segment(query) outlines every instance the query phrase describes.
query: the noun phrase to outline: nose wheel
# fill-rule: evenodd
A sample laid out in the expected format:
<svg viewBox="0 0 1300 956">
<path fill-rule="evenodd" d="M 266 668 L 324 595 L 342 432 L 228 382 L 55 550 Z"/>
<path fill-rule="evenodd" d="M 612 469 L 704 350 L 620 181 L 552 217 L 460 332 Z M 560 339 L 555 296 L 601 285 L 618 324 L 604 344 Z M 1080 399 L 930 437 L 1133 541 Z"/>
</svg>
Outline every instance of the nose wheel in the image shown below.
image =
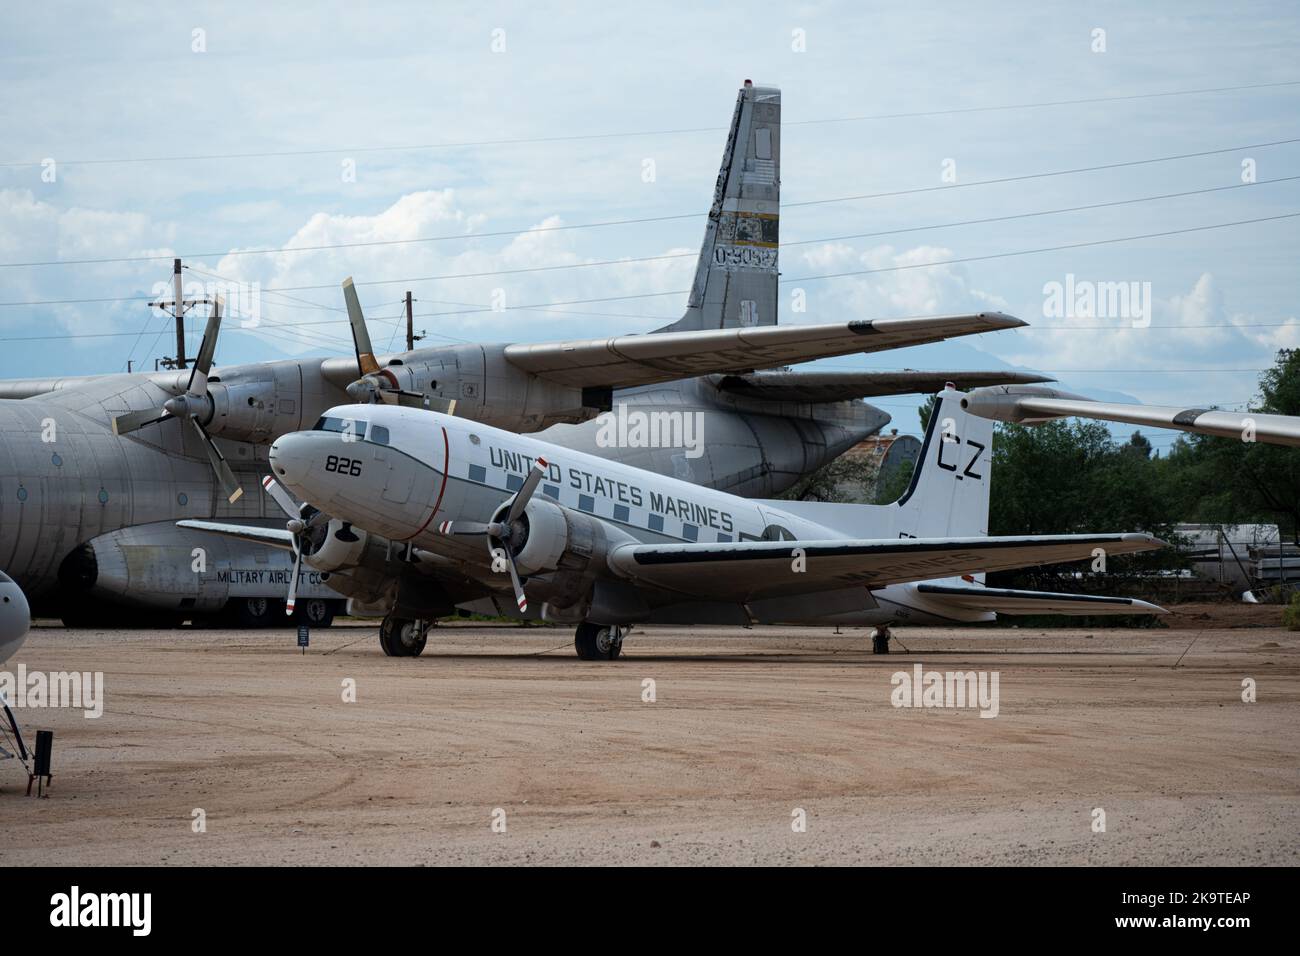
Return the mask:
<svg viewBox="0 0 1300 956">
<path fill-rule="evenodd" d="M 890 642 L 892 635 L 889 628 L 886 626 L 875 627 L 871 632 L 872 648 L 872 654 L 886 654 L 890 653 Z"/>
<path fill-rule="evenodd" d="M 386 656 L 398 657 L 407 656 L 413 657 L 421 654 L 427 642 L 428 621 L 402 618 L 389 614 L 384 618 L 380 628 L 380 645 Z"/>
<path fill-rule="evenodd" d="M 605 626 L 587 622 L 578 625 L 575 635 L 575 647 L 578 657 L 582 660 L 615 660 L 620 655 L 626 630 L 615 626 Z"/>
</svg>

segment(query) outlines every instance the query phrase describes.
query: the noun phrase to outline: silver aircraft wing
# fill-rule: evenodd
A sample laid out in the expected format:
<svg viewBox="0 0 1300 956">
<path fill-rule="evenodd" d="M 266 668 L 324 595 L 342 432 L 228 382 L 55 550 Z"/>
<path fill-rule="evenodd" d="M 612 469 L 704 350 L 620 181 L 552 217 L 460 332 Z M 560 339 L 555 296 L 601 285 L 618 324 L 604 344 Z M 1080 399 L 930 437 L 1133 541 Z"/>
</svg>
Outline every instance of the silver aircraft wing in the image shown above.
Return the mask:
<svg viewBox="0 0 1300 956">
<path fill-rule="evenodd" d="M 997 386 L 970 392 L 962 402 L 963 407 L 970 413 L 995 420 L 1018 423 L 1037 423 L 1063 417 L 1090 418 L 1251 441 L 1300 446 L 1300 417 L 1248 412 L 1233 412 L 1197 407 L 1150 406 L 1091 401 L 1085 397 L 1034 386 Z"/>
<path fill-rule="evenodd" d="M 1022 320 L 996 312 L 952 316 L 866 320 L 830 324 L 740 327 L 531 344 L 511 344 L 505 348 L 505 358 L 516 367 L 569 387 L 629 387 L 718 373 L 740 373 L 830 357 L 908 347 L 954 337 L 1026 326 Z"/>
<path fill-rule="evenodd" d="M 944 538 L 860 539 L 812 541 L 748 541 L 721 543 L 621 545 L 607 559 L 612 571 L 638 584 L 711 600 L 747 602 L 764 598 L 863 586 L 875 589 L 889 585 L 1090 559 L 1099 548 L 1108 556 L 1158 549 L 1167 543 L 1149 534 L 1059 535 Z"/>
<path fill-rule="evenodd" d="M 284 528 L 271 528 L 227 522 L 185 519 L 177 521 L 177 527 L 199 530 L 263 544 L 288 550 L 293 550 L 293 534 Z"/>
</svg>

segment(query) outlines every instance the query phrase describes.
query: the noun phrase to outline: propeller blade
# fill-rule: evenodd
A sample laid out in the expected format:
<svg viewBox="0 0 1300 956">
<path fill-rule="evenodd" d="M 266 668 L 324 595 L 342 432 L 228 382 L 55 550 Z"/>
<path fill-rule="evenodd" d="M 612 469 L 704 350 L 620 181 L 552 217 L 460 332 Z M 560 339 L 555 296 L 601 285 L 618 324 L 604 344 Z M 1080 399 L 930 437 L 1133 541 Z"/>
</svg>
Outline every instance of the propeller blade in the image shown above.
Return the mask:
<svg viewBox="0 0 1300 956">
<path fill-rule="evenodd" d="M 375 358 L 362 311 L 352 278 L 348 277 L 342 283 L 357 359 L 359 377 L 379 372 L 380 367 Z"/>
<path fill-rule="evenodd" d="M 242 495 L 243 490 L 235 478 L 227 462 L 211 437 L 197 419 L 190 419 L 204 443 L 212 467 L 230 503 L 234 502 Z"/>
<path fill-rule="evenodd" d="M 458 535 L 480 535 L 492 533 L 493 525 L 481 522 L 465 521 L 445 521 L 439 524 L 438 529 L 440 534 L 451 536 Z"/>
<path fill-rule="evenodd" d="M 516 494 L 504 523 L 508 526 L 513 524 L 523 512 L 527 504 L 541 480 L 545 475 L 549 467 L 545 459 L 537 458 L 532 469 Z"/>
<path fill-rule="evenodd" d="M 510 576 L 518 607 L 521 613 L 527 611 L 527 599 L 518 575 L 513 555 L 510 549 L 502 543 L 501 548 L 505 555 Z"/>
<path fill-rule="evenodd" d="M 215 299 L 205 330 L 198 357 L 191 370 L 191 375 L 186 391 L 188 396 L 195 399 L 201 399 L 206 396 L 208 389 L 208 379 L 212 364 L 220 328 L 223 299 L 218 295 Z"/>
<path fill-rule="evenodd" d="M 295 609 L 296 597 L 302 553 L 300 535 L 294 535 L 294 560 L 293 569 L 286 601 L 286 616 L 292 615 Z"/>
<path fill-rule="evenodd" d="M 115 435 L 127 434 L 145 426 L 159 422 L 171 417 L 165 409 L 130 412 L 113 418 L 112 427 Z"/>
<path fill-rule="evenodd" d="M 286 515 L 291 519 L 300 519 L 300 508 L 292 497 L 271 475 L 266 475 L 262 481 L 263 488 L 272 498 Z"/>
</svg>

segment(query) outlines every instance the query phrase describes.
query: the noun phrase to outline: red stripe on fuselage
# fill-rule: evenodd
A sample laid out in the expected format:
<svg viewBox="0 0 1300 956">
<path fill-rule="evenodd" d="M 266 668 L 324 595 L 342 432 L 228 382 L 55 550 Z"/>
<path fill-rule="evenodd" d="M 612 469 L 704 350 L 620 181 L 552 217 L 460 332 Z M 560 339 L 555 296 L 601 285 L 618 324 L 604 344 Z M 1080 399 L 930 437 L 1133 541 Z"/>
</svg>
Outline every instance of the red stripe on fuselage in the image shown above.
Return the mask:
<svg viewBox="0 0 1300 956">
<path fill-rule="evenodd" d="M 396 540 L 409 540 L 417 536 L 425 530 L 439 510 L 448 481 L 449 463 L 449 439 L 445 427 L 441 427 L 444 440 L 444 457 L 443 480 L 436 501 L 430 514 L 424 523 L 415 531 L 405 538 Z"/>
</svg>

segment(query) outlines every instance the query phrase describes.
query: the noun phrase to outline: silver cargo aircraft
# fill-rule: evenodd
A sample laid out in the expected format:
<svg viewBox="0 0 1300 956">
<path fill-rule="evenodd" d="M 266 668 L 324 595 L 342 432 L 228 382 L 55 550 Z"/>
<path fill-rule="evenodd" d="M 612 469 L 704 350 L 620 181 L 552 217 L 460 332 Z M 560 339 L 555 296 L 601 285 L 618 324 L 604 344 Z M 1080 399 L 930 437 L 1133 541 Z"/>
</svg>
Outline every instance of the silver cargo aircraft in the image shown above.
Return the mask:
<svg viewBox="0 0 1300 956">
<path fill-rule="evenodd" d="M 296 564 L 325 555 L 340 578 L 351 574 L 337 560 L 347 554 L 358 562 L 377 534 L 403 562 L 387 585 L 405 588 L 405 604 L 429 608 L 424 620 L 389 612 L 381 628 L 381 646 L 390 656 L 418 655 L 427 641 L 427 619 L 463 609 L 574 624 L 576 653 L 584 660 L 616 658 L 628 627 L 641 623 L 779 624 L 873 624 L 875 650 L 887 652 L 890 622 L 991 620 L 995 611 L 1061 613 L 1162 613 L 1160 608 L 1135 600 L 988 588 L 974 577 L 986 572 L 1155 549 L 1164 543 L 1147 534 L 1056 535 L 989 537 L 986 532 L 993 424 L 962 410 L 962 392 L 939 392 L 911 486 L 897 502 L 884 506 L 749 500 L 463 419 L 398 407 L 348 405 L 329 410 L 314 430 L 283 435 L 269 449 L 273 476 L 264 482 L 291 518 L 283 531 L 207 521 L 181 521 L 183 527 L 272 544 L 293 551 Z M 297 506 L 278 482 L 306 501 Z"/>
<path fill-rule="evenodd" d="M 343 285 L 357 356 L 212 367 L 221 315 L 215 309 L 194 370 L 11 381 L 0 385 L 0 561 L 40 611 L 61 615 L 68 624 L 103 625 L 120 620 L 169 624 L 226 608 L 243 624 L 281 619 L 278 600 L 293 569 L 286 557 L 242 540 L 220 543 L 176 526 L 176 519 L 213 518 L 279 524 L 255 489 L 266 468 L 266 446 L 281 435 L 309 426 L 326 409 L 350 398 L 439 411 L 524 433 L 546 428 L 549 442 L 613 456 L 656 472 L 745 495 L 775 495 L 889 422 L 888 414 L 854 399 L 864 396 L 935 390 L 947 379 L 969 386 L 1044 379 L 1002 372 L 796 372 L 783 366 L 817 358 L 878 351 L 1024 325 L 1000 313 L 777 326 L 780 91 L 747 85 L 739 91 L 686 312 L 680 321 L 656 333 L 537 344 L 459 344 L 375 357 L 351 280 Z M 601 449 L 595 417 L 618 404 L 629 410 L 697 412 L 709 442 L 697 459 L 671 447 Z M 329 620 L 334 593 L 314 570 L 302 579 L 299 612 L 317 624 Z"/>
</svg>

